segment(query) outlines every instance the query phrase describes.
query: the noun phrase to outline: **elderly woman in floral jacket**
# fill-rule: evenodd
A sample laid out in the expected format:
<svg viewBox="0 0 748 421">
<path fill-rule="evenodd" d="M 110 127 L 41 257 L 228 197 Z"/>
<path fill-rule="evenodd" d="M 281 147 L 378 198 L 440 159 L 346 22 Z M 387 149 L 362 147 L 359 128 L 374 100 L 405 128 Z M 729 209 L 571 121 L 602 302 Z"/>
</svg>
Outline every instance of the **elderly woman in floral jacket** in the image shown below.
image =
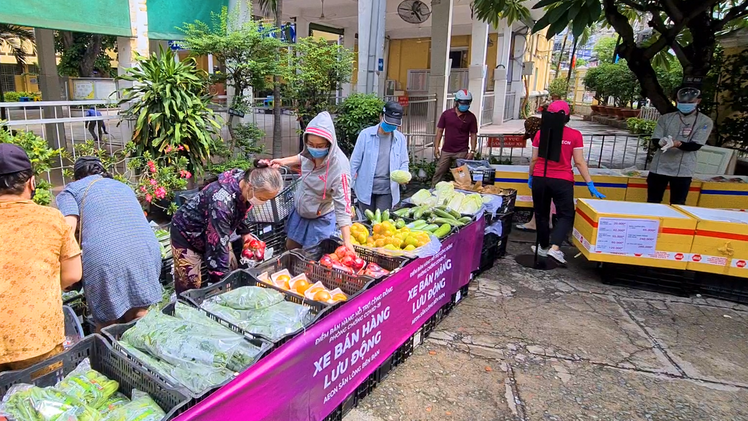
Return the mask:
<svg viewBox="0 0 748 421">
<path fill-rule="evenodd" d="M 249 228 L 245 221 L 247 213 L 253 206 L 260 206 L 277 195 L 283 186 L 283 180 L 279 170 L 268 167 L 266 163 L 257 160 L 253 169 L 243 170 L 235 169 L 219 175 L 218 180 L 209 184 L 180 208 L 172 218 L 171 241 L 174 263 L 174 273 L 175 289 L 177 293 L 201 287 L 201 267 L 203 259 L 206 260 L 210 279 L 214 282 L 220 281 L 229 271 L 231 250 L 230 237 L 234 231 L 243 236 L 249 234 Z"/>
</svg>

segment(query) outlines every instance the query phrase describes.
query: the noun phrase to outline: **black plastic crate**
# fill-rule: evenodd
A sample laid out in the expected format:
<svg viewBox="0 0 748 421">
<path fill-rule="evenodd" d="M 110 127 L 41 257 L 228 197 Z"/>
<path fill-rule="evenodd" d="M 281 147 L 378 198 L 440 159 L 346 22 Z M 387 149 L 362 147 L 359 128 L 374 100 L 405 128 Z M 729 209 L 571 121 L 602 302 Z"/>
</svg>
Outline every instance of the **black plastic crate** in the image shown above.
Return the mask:
<svg viewBox="0 0 748 421">
<path fill-rule="evenodd" d="M 457 167 L 466 165 L 471 175 L 472 183 L 480 182 L 484 185 L 493 185 L 495 181 L 495 168 L 493 168 L 488 160 L 476 160 L 456 159 Z"/>
<path fill-rule="evenodd" d="M 248 270 L 239 270 L 233 272 L 222 281 L 207 287 L 186 291 L 180 294 L 180 297 L 193 306 L 200 309 L 213 320 L 230 329 L 249 338 L 259 338 L 272 343 L 277 347 L 286 342 L 303 331 L 310 326 L 317 322 L 326 312 L 330 308 L 326 304 L 313 301 L 257 280 Z M 255 286 L 265 288 L 273 289 L 283 294 L 285 300 L 294 303 L 303 305 L 310 308 L 310 312 L 314 317 L 309 325 L 280 339 L 275 341 L 262 335 L 251 333 L 222 318 L 207 311 L 201 309 L 200 305 L 207 299 L 244 286 Z"/>
<path fill-rule="evenodd" d="M 748 282 L 743 278 L 699 272 L 695 274 L 692 283 L 693 292 L 709 297 L 731 301 L 743 304 L 748 304 Z"/>
<path fill-rule="evenodd" d="M 301 179 L 295 174 L 289 174 L 285 176 L 285 187 L 276 197 L 268 201 L 259 207 L 253 207 L 247 214 L 247 220 L 256 223 L 278 223 L 283 221 L 290 215 L 294 208 L 295 192 L 297 185 Z"/>
<path fill-rule="evenodd" d="M 131 355 L 129 351 L 120 345 L 119 341 L 125 332 L 135 326 L 138 321 L 133 321 L 128 323 L 112 325 L 102 329 L 102 333 L 111 343 L 112 348 L 118 353 L 124 356 L 133 363 L 138 366 L 152 377 L 158 378 L 161 382 L 175 388 L 182 390 L 183 393 L 193 399 L 193 405 L 205 398 L 219 388 L 233 380 L 233 378 L 202 393 L 196 394 L 189 390 L 178 384 L 173 384 L 155 369 L 135 356 Z M 253 345 L 260 347 L 260 352 L 256 358 L 255 363 L 266 356 L 272 351 L 273 347 L 271 343 L 260 339 L 256 337 L 245 337 Z M 175 304 L 171 303 L 162 309 L 165 314 L 170 315 L 174 315 L 174 308 Z M 216 318 L 209 316 L 212 320 Z"/>
<path fill-rule="evenodd" d="M 0 378 L 0 395 L 4 395 L 13 385 L 21 383 L 32 384 L 41 387 L 53 386 L 67 374 L 74 370 L 84 359 L 88 358 L 92 368 L 110 379 L 118 382 L 120 386 L 118 390 L 130 398 L 134 389 L 148 393 L 153 399 L 167 414 L 164 420 L 168 420 L 185 411 L 191 405 L 191 401 L 184 390 L 170 386 L 159 378 L 144 370 L 139 366 L 113 350 L 100 335 L 92 335 L 87 337 L 70 349 L 64 352 L 23 370 L 1 373 Z M 60 366 L 50 372 L 37 377 L 38 373 L 54 366 Z"/>
<path fill-rule="evenodd" d="M 497 213 L 501 214 L 512 213 L 514 212 L 516 203 L 517 195 L 517 189 L 503 189 L 500 195 L 502 198 L 502 204 Z"/>
<path fill-rule="evenodd" d="M 603 284 L 618 285 L 651 291 L 672 294 L 687 297 L 693 293 L 694 287 L 695 272 L 681 270 L 619 264 L 609 263 L 599 263 L 601 280 Z"/>
<path fill-rule="evenodd" d="M 356 248 L 356 254 L 368 263 L 374 263 L 391 272 L 401 268 L 411 261 L 410 258 L 399 256 L 390 256 L 379 253 L 374 250 L 367 248 Z M 317 247 L 303 251 L 303 254 L 306 258 L 317 261 L 325 254 L 334 253 L 337 248 L 344 245 L 342 239 L 332 238 L 323 240 Z"/>
<path fill-rule="evenodd" d="M 497 258 L 501 257 L 499 251 L 499 247 L 501 243 L 506 243 L 500 237 L 495 234 L 485 234 L 483 242 L 483 246 L 481 252 L 480 262 L 478 272 L 481 273 L 486 271 L 492 268 Z"/>
<path fill-rule="evenodd" d="M 331 290 L 339 287 L 350 298 L 378 283 L 373 278 L 348 274 L 337 270 L 333 271 L 320 265 L 312 263 L 296 252 L 292 251 L 285 253 L 277 258 L 251 269 L 250 272 L 254 274 L 260 274 L 264 272 L 271 274 L 286 268 L 291 273 L 292 277 L 305 274 L 311 283 L 321 282 L 327 288 Z M 297 296 L 294 292 L 289 294 Z"/>
</svg>

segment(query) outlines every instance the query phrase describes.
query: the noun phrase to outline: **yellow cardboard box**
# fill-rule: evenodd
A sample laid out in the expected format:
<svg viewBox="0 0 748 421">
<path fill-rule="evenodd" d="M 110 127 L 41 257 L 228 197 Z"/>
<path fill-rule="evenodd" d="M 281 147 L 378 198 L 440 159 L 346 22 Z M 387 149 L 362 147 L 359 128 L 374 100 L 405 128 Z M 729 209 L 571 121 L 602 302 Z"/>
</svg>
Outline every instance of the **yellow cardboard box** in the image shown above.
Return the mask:
<svg viewBox="0 0 748 421">
<path fill-rule="evenodd" d="M 625 200 L 627 191 L 628 177 L 621 175 L 618 171 L 598 168 L 590 168 L 589 172 L 597 190 L 606 197 L 606 200 L 614 200 L 621 201 Z M 586 198 L 592 198 L 586 185 L 586 183 L 575 168 L 575 180 L 574 197 L 579 199 Z"/>
<path fill-rule="evenodd" d="M 743 210 L 748 209 L 748 177 L 731 175 L 725 176 L 703 175 L 697 175 L 693 178 L 703 181 L 698 204 L 699 207 Z M 727 180 L 740 180 L 740 182 L 720 181 L 714 181 L 716 177 L 721 177 Z"/>
<path fill-rule="evenodd" d="M 660 204 L 638 203 L 588 199 L 579 199 L 577 203 L 573 234 L 573 242 L 585 257 L 591 261 L 686 270 L 687 258 L 690 252 L 697 220 L 673 207 Z"/>
<path fill-rule="evenodd" d="M 645 203 L 647 200 L 647 171 L 642 171 L 640 176 L 634 177 L 628 177 L 627 186 L 625 201 Z M 688 196 L 686 201 L 686 205 L 693 206 L 697 206 L 698 204 L 702 187 L 702 182 L 694 178 L 691 183 Z M 670 188 L 668 187 L 664 195 L 662 204 L 670 204 Z"/>
<path fill-rule="evenodd" d="M 675 206 L 680 210 L 696 219 L 697 223 L 694 239 L 688 259 L 688 270 L 713 273 L 739 277 L 748 278 L 748 213 L 737 211 L 686 206 Z"/>
<path fill-rule="evenodd" d="M 528 185 L 529 165 L 491 165 L 496 170 L 494 184 L 504 188 L 517 189 L 517 199 L 515 205 L 517 207 L 531 208 L 533 206 L 532 201 L 532 193 Z"/>
</svg>

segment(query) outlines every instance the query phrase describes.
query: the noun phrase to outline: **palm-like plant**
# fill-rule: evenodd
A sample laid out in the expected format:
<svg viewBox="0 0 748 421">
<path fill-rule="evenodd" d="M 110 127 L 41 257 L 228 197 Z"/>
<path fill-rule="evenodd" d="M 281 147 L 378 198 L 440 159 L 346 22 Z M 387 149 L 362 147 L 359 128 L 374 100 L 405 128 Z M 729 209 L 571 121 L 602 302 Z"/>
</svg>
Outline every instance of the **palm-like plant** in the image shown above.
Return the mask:
<svg viewBox="0 0 748 421">
<path fill-rule="evenodd" d="M 33 32 L 17 25 L 7 24 L 0 23 L 0 44 L 5 44 L 9 46 L 19 68 L 23 70 L 26 63 L 27 52 L 24 48 L 24 42 L 28 42 L 33 44 L 34 40 Z M 4 94 L 1 83 L 0 86 L 0 102 L 5 102 Z M 2 113 L 0 116 L 0 120 L 6 120 L 5 109 L 4 107 L 0 112 Z"/>
</svg>

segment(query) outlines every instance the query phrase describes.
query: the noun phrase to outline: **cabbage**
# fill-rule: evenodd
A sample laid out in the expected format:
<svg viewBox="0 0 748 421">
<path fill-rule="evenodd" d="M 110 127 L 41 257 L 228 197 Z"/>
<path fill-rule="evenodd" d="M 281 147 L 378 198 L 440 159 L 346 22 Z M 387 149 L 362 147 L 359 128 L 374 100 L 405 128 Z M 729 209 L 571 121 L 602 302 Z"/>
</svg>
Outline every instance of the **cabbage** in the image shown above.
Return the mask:
<svg viewBox="0 0 748 421">
<path fill-rule="evenodd" d="M 458 192 L 453 194 L 447 205 L 447 208 L 453 210 L 459 211 L 460 208 L 462 203 L 466 196 L 464 193 Z"/>
<path fill-rule="evenodd" d="M 452 198 L 455 195 L 453 183 L 449 182 L 438 182 L 435 187 L 435 192 L 437 200 L 437 205 L 442 205 L 448 203 Z"/>
<path fill-rule="evenodd" d="M 417 206 L 421 206 L 425 204 L 429 200 L 433 197 L 430 191 L 426 189 L 421 189 L 411 197 L 411 201 Z"/>
<path fill-rule="evenodd" d="M 492 198 L 490 196 L 486 195 L 482 197 L 482 201 L 485 205 L 486 204 L 492 201 Z"/>
<path fill-rule="evenodd" d="M 481 195 L 477 194 L 470 194 L 463 199 L 459 209 L 457 209 L 459 213 L 473 215 L 477 213 L 481 208 L 483 204 L 483 199 Z"/>
<path fill-rule="evenodd" d="M 411 181 L 412 175 L 407 171 L 400 170 L 396 170 L 392 172 L 390 176 L 392 181 L 393 181 L 400 184 L 405 184 Z"/>
</svg>

